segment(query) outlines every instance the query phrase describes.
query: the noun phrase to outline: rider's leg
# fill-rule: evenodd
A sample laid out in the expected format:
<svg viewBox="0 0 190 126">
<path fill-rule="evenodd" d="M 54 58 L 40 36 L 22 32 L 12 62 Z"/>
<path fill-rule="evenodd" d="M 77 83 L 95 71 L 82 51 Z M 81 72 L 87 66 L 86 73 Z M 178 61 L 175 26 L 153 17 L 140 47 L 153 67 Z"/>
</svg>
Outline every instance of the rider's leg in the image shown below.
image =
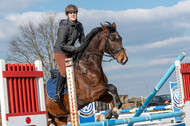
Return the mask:
<svg viewBox="0 0 190 126">
<path fill-rule="evenodd" d="M 53 98 L 52 100 L 53 102 L 58 103 L 60 100 L 60 94 L 62 90 L 65 85 L 66 78 L 65 76 L 66 70 L 65 65 L 65 61 L 66 55 L 62 53 L 54 53 L 55 60 L 58 66 L 59 72 L 57 79 L 56 94 Z"/>
<path fill-rule="evenodd" d="M 58 103 L 60 100 L 60 94 L 65 84 L 66 78 L 66 77 L 61 76 L 59 72 L 57 79 L 56 90 L 56 94 L 52 99 L 53 102 Z"/>
</svg>

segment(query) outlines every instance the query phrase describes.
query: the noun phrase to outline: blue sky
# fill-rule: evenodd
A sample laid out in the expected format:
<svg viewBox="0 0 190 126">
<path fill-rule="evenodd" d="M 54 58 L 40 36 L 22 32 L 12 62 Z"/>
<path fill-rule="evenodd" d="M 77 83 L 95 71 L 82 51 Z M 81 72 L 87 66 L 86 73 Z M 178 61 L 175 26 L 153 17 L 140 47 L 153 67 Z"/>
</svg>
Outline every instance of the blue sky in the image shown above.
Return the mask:
<svg viewBox="0 0 190 126">
<path fill-rule="evenodd" d="M 127 94 L 130 96 L 146 96 L 150 93 L 173 62 L 182 51 L 186 52 L 187 55 L 183 62 L 190 62 L 190 8 L 189 10 L 190 0 L 116 0 L 72 0 L 35 0 L 31 1 L 21 0 L 0 0 L 0 58 L 5 59 L 9 47 L 8 43 L 11 39 L 11 38 L 17 34 L 19 25 L 31 21 L 37 24 L 42 18 L 43 14 L 50 11 L 54 11 L 58 12 L 59 18 L 66 18 L 64 14 L 64 10 L 67 5 L 72 3 L 78 6 L 79 8 L 78 18 L 83 24 L 86 33 L 88 33 L 91 29 L 100 25 L 100 23 L 105 21 L 116 22 L 118 32 L 119 32 L 123 39 L 123 45 L 126 49 L 129 59 L 128 63 L 126 65 L 122 66 L 115 61 L 108 63 L 103 63 L 103 67 L 110 83 L 114 84 L 118 89 L 119 94 Z M 163 94 L 169 93 L 169 81 L 176 81 L 174 73 L 158 93 Z"/>
<path fill-rule="evenodd" d="M 45 11 L 50 10 L 63 11 L 65 6 L 66 6 L 69 4 L 75 4 L 80 8 L 84 8 L 88 10 L 94 9 L 101 10 L 112 10 L 117 11 L 129 9 L 141 8 L 148 9 L 153 8 L 159 6 L 171 6 L 175 4 L 181 0 L 153 0 L 155 1 L 149 0 L 118 0 L 117 2 L 113 0 L 96 0 L 91 1 L 87 0 L 79 0 L 81 1 L 73 0 L 64 0 L 64 3 L 62 0 L 58 0 L 52 1 L 52 0 L 50 2 L 50 0 L 46 2 L 39 2 L 35 3 L 31 8 L 28 8 L 35 11 Z"/>
</svg>

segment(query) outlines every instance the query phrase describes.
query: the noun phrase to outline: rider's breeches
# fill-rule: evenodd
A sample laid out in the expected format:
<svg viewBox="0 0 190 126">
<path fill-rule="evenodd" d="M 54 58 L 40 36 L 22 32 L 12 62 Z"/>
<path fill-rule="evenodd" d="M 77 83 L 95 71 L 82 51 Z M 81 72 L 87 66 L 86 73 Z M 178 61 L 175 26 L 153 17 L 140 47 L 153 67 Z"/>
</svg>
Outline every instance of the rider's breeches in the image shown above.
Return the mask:
<svg viewBox="0 0 190 126">
<path fill-rule="evenodd" d="M 67 56 L 63 53 L 55 53 L 54 51 L 54 57 L 56 62 L 58 66 L 59 71 L 61 75 L 61 76 L 65 77 L 66 70 L 65 63 L 65 59 Z"/>
</svg>

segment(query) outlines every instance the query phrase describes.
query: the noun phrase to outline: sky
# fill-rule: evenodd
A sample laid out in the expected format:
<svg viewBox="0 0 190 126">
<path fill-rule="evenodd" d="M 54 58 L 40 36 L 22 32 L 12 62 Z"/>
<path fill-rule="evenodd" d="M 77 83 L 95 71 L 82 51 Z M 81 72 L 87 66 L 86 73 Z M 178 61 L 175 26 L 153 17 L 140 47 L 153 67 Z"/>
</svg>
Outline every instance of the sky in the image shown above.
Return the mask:
<svg viewBox="0 0 190 126">
<path fill-rule="evenodd" d="M 65 7 L 70 4 L 74 4 L 79 8 L 78 19 L 84 26 L 85 34 L 89 33 L 91 29 L 98 26 L 106 21 L 115 22 L 117 26 L 117 30 L 123 39 L 123 45 L 130 60 L 123 66 L 115 61 L 108 63 L 103 63 L 103 68 L 108 78 L 109 82 L 116 86 L 120 95 L 139 96 L 147 97 L 165 73 L 181 52 L 185 52 L 187 54 L 183 62 L 190 63 L 190 57 L 190 0 L 112 0 L 34 0 L 30 1 L 22 0 L 0 0 L 0 59 L 6 59 L 8 49 L 10 40 L 18 33 L 18 26 L 31 21 L 37 24 L 42 18 L 45 13 L 55 11 L 60 15 L 60 19 L 65 18 L 64 11 Z M 169 85 L 169 81 L 176 81 L 175 74 L 172 75 L 161 89 L 158 94 L 170 94 Z"/>
</svg>

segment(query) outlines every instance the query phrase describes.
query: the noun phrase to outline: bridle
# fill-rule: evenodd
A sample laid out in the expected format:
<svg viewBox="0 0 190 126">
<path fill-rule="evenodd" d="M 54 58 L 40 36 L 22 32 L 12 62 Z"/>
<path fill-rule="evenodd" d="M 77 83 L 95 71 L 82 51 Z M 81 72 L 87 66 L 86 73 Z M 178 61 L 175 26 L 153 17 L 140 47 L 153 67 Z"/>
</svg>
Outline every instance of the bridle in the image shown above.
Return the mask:
<svg viewBox="0 0 190 126">
<path fill-rule="evenodd" d="M 111 57 L 109 60 L 101 60 L 104 62 L 111 62 L 113 60 L 117 60 L 117 59 L 122 51 L 125 50 L 123 47 L 119 49 L 115 50 L 114 51 L 111 47 L 110 41 L 109 43 L 108 37 L 110 36 L 110 33 L 106 35 L 105 42 L 104 41 L 105 45 L 105 49 L 107 49 L 109 53 L 107 54 L 103 54 L 103 55 L 98 53 L 92 52 L 87 52 L 87 53 L 95 55 L 102 57 L 102 56 Z M 115 56 L 116 53 L 119 53 L 116 57 Z"/>
<path fill-rule="evenodd" d="M 111 47 L 110 41 L 109 43 L 108 37 L 110 36 L 110 33 L 106 35 L 105 42 L 105 49 L 108 49 L 109 52 L 108 55 L 104 54 L 104 56 L 111 57 L 113 58 L 107 61 L 103 60 L 105 62 L 109 62 L 116 59 L 116 61 L 122 51 L 125 50 L 123 47 L 119 49 L 115 50 L 114 51 Z M 118 57 L 115 57 L 116 52 L 117 53 L 120 53 L 116 56 Z"/>
</svg>

